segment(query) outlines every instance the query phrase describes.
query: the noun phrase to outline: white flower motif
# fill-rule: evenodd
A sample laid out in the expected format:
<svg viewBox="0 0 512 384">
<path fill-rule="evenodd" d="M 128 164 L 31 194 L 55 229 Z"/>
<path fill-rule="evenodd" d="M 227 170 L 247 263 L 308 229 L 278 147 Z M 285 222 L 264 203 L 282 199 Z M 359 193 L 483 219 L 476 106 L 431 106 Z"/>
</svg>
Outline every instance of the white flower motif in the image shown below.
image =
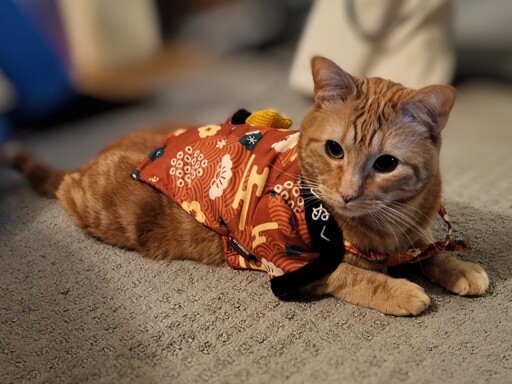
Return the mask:
<svg viewBox="0 0 512 384">
<path fill-rule="evenodd" d="M 301 185 L 299 180 L 295 182 L 291 180 L 287 180 L 282 184 L 276 184 L 273 190 L 281 196 L 295 212 L 295 208 L 299 208 L 299 212 L 301 206 L 302 208 L 304 204 L 304 200 L 300 192 Z"/>
<path fill-rule="evenodd" d="M 181 206 L 184 210 L 195 218 L 198 222 L 203 223 L 206 221 L 206 217 L 204 213 L 202 211 L 200 203 L 198 201 L 194 201 L 190 202 L 184 201 Z"/>
<path fill-rule="evenodd" d="M 205 159 L 203 154 L 197 149 L 192 155 L 193 149 L 190 145 L 185 148 L 185 154 L 182 150 L 176 154 L 176 157 L 170 160 L 170 164 L 169 175 L 176 175 L 176 182 L 179 187 L 183 187 L 187 183 L 189 187 L 197 176 L 198 177 L 203 176 L 203 168 L 207 167 L 208 163 L 207 159 Z"/>
<path fill-rule="evenodd" d="M 251 144 L 256 144 L 256 138 L 253 136 L 248 136 L 248 142 Z"/>
<path fill-rule="evenodd" d="M 282 153 L 293 148 L 297 145 L 299 136 L 299 132 L 297 132 L 290 135 L 289 135 L 284 139 L 276 143 L 272 144 L 271 148 L 272 148 L 277 151 L 277 152 Z"/>
<path fill-rule="evenodd" d="M 209 192 L 209 197 L 213 200 L 218 197 L 222 195 L 224 190 L 227 188 L 229 180 L 232 178 L 232 171 L 231 171 L 233 164 L 229 154 L 225 154 L 222 158 L 219 164 L 215 175 L 211 182 L 211 186 Z"/>
<path fill-rule="evenodd" d="M 220 129 L 221 131 L 221 127 L 217 125 L 209 125 L 207 126 L 200 127 L 199 126 L 198 131 L 200 138 L 204 138 L 215 135 Z"/>
<path fill-rule="evenodd" d="M 269 261 L 262 257 L 261 262 L 267 272 L 271 277 L 275 277 L 284 275 L 284 271 L 276 266 L 275 264 Z"/>
<path fill-rule="evenodd" d="M 171 133 L 172 136 L 178 136 L 182 134 L 188 130 L 184 128 L 180 128 L 178 129 L 177 129 L 172 132 Z"/>
<path fill-rule="evenodd" d="M 227 140 L 226 139 L 223 139 L 218 141 L 217 140 L 216 147 L 217 148 L 221 149 L 227 144 Z"/>
</svg>

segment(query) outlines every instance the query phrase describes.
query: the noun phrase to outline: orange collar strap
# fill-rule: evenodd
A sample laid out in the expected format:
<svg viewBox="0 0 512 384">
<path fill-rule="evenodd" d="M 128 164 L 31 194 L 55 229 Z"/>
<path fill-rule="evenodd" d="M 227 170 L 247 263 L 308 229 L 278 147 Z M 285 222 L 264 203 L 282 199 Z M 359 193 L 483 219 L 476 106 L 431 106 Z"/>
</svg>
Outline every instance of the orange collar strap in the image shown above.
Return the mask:
<svg viewBox="0 0 512 384">
<path fill-rule="evenodd" d="M 363 258 L 371 262 L 382 264 L 388 267 L 391 267 L 403 264 L 410 264 L 419 262 L 428 259 L 441 252 L 453 252 L 468 251 L 472 249 L 468 241 L 452 239 L 452 225 L 446 210 L 442 205 L 437 212 L 447 226 L 447 234 L 445 239 L 432 243 L 423 245 L 419 247 L 410 248 L 403 252 L 399 252 L 391 254 L 382 254 L 370 251 L 368 254 L 363 253 L 347 241 L 344 242 L 345 250 L 352 254 Z"/>
</svg>

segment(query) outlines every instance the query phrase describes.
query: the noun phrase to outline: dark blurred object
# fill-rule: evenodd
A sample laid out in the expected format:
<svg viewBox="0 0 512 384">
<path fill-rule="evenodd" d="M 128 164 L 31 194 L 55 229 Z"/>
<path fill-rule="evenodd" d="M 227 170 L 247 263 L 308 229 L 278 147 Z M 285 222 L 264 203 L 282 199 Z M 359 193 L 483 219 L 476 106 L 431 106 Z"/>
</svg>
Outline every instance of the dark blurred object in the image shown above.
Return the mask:
<svg viewBox="0 0 512 384">
<path fill-rule="evenodd" d="M 37 31 L 48 43 L 52 50 L 61 61 L 64 67 L 69 68 L 69 50 L 61 15 L 58 0 L 12 0 L 14 3 L 31 23 Z"/>
<path fill-rule="evenodd" d="M 14 92 L 15 114 L 29 121 L 44 118 L 73 100 L 75 96 L 65 65 L 55 52 L 47 41 L 39 32 L 24 12 L 10 0 L 2 0 L 0 4 L 0 68 L 12 85 Z"/>
<path fill-rule="evenodd" d="M 312 0 L 31 0 L 0 0 L 0 62 L 11 92 L 0 86 L 0 115 L 10 111 L 17 125 L 43 125 L 86 115 L 112 106 L 143 99 L 176 82 L 210 68 L 219 55 L 246 49 L 261 49 L 275 43 L 295 41 Z M 53 74 L 40 75 L 52 65 Z M 47 56 L 42 60 L 36 56 L 43 53 Z M 25 42 L 29 36 L 32 43 Z M 26 75 L 21 74 L 23 70 L 28 71 Z"/>
<path fill-rule="evenodd" d="M 457 52 L 458 65 L 457 69 L 459 77 L 475 76 L 492 76 L 512 80 L 512 2 L 508 0 L 455 0 L 454 34 Z"/>
<path fill-rule="evenodd" d="M 193 10 L 193 1 L 179 1 L 159 0 L 155 0 L 158 11 L 157 11 L 161 34 L 164 36 L 172 36 L 181 26 L 181 24 L 186 17 L 190 16 Z"/>
<path fill-rule="evenodd" d="M 5 114 L 0 113 L 0 145 L 6 142 L 11 136 L 11 125 L 9 120 Z"/>
<path fill-rule="evenodd" d="M 153 1 L 129 0 L 59 0 L 60 8 L 63 19 L 71 57 L 71 68 L 75 86 L 81 93 L 114 102 L 123 102 L 135 100 L 150 95 L 171 81 L 207 63 L 209 58 L 206 50 L 201 47 L 194 49 L 191 44 L 184 45 L 177 43 L 170 43 L 161 36 L 158 18 L 158 10 Z"/>
<path fill-rule="evenodd" d="M 155 0 L 158 10 L 159 19 L 163 35 L 168 37 L 173 36 L 180 30 L 185 22 L 196 14 L 223 6 L 229 3 L 233 3 L 235 0 Z"/>
<path fill-rule="evenodd" d="M 9 86 L 0 86 L 0 136 L 7 136 L 8 125 L 42 125 L 85 115 L 117 105 L 147 97 L 167 84 L 210 64 L 213 58 L 204 47 L 191 43 L 181 44 L 162 35 L 156 6 L 153 0 L 0 0 L 0 82 Z"/>
<path fill-rule="evenodd" d="M 261 48 L 266 47 L 274 43 L 295 42 L 301 30 L 312 0 L 193 0 L 185 1 L 157 0 L 163 32 L 169 37 L 181 41 L 199 41 L 220 53 L 226 53 L 244 49 Z"/>
<path fill-rule="evenodd" d="M 281 34 L 285 24 L 285 16 L 283 3 L 273 0 L 227 0 L 219 2 L 218 6 L 206 8 L 192 16 L 185 22 L 177 33 L 177 37 L 181 40 L 190 41 L 202 41 L 219 52 L 231 52 L 240 49 L 258 47 L 276 39 Z"/>
</svg>

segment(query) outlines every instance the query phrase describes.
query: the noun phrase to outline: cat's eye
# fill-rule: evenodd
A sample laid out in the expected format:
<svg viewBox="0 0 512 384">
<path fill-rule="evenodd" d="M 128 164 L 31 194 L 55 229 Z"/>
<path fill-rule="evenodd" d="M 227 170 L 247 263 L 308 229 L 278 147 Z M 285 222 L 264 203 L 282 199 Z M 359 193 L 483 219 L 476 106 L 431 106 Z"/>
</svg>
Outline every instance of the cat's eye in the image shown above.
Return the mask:
<svg viewBox="0 0 512 384">
<path fill-rule="evenodd" d="M 376 159 L 374 163 L 373 168 L 379 172 L 386 173 L 393 171 L 398 165 L 398 159 L 390 155 L 383 155 Z"/>
<path fill-rule="evenodd" d="M 325 146 L 326 153 L 332 158 L 335 159 L 343 159 L 344 155 L 344 151 L 342 147 L 338 142 L 331 140 L 327 140 Z"/>
</svg>

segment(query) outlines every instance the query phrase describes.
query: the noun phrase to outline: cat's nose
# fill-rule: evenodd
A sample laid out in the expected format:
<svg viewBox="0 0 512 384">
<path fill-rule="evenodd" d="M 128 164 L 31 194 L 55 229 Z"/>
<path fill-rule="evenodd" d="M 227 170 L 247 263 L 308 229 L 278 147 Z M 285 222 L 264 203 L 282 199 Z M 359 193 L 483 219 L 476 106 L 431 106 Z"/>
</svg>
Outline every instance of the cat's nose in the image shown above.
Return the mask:
<svg viewBox="0 0 512 384">
<path fill-rule="evenodd" d="M 356 199 L 359 195 L 357 194 L 346 194 L 342 193 L 341 196 L 345 204 L 347 204 L 352 201 Z"/>
</svg>

